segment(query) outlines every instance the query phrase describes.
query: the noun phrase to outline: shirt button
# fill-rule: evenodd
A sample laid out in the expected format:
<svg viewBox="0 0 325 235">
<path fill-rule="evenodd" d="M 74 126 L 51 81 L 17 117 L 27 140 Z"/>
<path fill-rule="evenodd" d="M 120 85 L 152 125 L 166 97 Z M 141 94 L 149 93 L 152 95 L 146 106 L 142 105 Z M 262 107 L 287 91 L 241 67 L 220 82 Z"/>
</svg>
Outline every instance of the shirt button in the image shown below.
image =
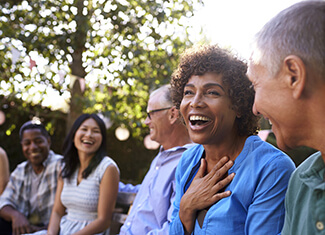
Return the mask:
<svg viewBox="0 0 325 235">
<path fill-rule="evenodd" d="M 128 221 L 127 226 L 130 226 L 131 222 L 129 222 Z"/>
<path fill-rule="evenodd" d="M 157 165 L 155 169 L 158 170 L 159 168 Z"/>
<path fill-rule="evenodd" d="M 316 223 L 316 228 L 319 230 L 323 230 L 324 229 L 324 225 L 323 222 L 319 221 Z"/>
</svg>

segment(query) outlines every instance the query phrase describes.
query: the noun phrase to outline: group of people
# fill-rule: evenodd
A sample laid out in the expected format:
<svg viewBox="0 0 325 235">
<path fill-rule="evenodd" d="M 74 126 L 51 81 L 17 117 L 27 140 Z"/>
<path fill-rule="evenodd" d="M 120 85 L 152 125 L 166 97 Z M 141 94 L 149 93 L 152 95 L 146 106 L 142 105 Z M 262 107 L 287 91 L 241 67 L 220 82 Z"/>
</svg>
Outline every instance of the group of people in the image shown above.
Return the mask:
<svg viewBox="0 0 325 235">
<path fill-rule="evenodd" d="M 27 160 L 17 166 L 13 172 L 7 185 L 0 198 L 0 211 L 2 234 L 23 234 L 41 231 L 40 234 L 62 234 L 72 234 L 76 233 L 87 234 L 109 234 L 109 225 L 112 213 L 114 208 L 118 190 L 119 172 L 116 163 L 106 155 L 106 129 L 103 120 L 94 114 L 82 114 L 74 123 L 64 142 L 64 148 L 63 157 L 50 150 L 51 142 L 50 136 L 44 126 L 39 121 L 27 121 L 20 129 L 20 139 L 23 153 Z"/>
<path fill-rule="evenodd" d="M 21 126 L 20 133 L 22 151 L 27 160 L 19 165 L 11 174 L 9 182 L 0 197 L 0 226 L 2 232 L 5 225 L 14 234 L 36 233 L 41 234 L 109 234 L 110 223 L 118 191 L 138 192 L 127 219 L 120 230 L 120 234 L 279 234 L 287 235 L 306 234 L 325 234 L 325 147 L 323 143 L 325 122 L 323 116 L 325 112 L 325 2 L 321 0 L 299 2 L 281 12 L 267 23 L 256 36 L 248 65 L 230 52 L 215 45 L 194 46 L 184 52 L 170 82 L 151 93 L 147 106 L 147 117 L 145 121 L 150 130 L 150 137 L 162 145 L 141 185 L 134 185 L 120 183 L 118 166 L 106 153 L 106 134 L 104 122 L 95 114 L 83 114 L 74 123 L 64 142 L 63 157 L 50 150 L 51 140 L 43 124 L 30 121 Z M 305 145 L 320 151 L 306 159 L 296 170 L 291 159 L 284 153 L 258 137 L 258 122 L 261 115 L 272 123 L 272 129 L 277 139 L 277 145 L 283 150 Z"/>
</svg>

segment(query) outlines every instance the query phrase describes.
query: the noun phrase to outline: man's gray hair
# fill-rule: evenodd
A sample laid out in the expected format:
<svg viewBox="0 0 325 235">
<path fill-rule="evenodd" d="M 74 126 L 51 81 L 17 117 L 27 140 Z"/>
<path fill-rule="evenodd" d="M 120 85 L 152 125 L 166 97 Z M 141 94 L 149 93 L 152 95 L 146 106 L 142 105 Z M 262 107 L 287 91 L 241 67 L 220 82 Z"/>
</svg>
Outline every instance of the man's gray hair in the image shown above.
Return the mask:
<svg viewBox="0 0 325 235">
<path fill-rule="evenodd" d="M 267 68 L 270 73 L 274 76 L 278 73 L 281 68 L 283 60 L 290 55 L 295 55 L 302 59 L 306 66 L 311 68 L 323 77 L 325 73 L 325 1 L 321 0 L 316 1 L 304 1 L 297 3 L 282 11 L 267 23 L 260 32 L 256 34 L 253 46 L 254 53 L 251 58 L 255 64 L 260 64 Z"/>
<path fill-rule="evenodd" d="M 153 91 L 150 95 L 150 97 L 154 96 L 154 95 L 159 93 L 162 92 L 163 94 L 161 101 L 160 99 L 161 104 L 166 106 L 166 107 L 170 106 L 171 108 L 173 105 L 173 104 L 170 91 L 170 84 L 165 84 L 167 85 L 164 85 Z"/>
</svg>

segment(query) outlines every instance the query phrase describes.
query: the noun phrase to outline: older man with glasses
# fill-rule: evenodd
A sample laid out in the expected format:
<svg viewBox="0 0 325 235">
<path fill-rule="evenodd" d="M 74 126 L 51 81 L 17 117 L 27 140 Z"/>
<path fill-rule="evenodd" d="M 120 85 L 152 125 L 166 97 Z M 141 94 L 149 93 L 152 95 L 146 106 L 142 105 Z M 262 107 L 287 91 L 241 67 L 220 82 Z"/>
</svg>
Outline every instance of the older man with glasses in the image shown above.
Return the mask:
<svg viewBox="0 0 325 235">
<path fill-rule="evenodd" d="M 150 138 L 161 145 L 159 152 L 152 162 L 149 170 L 140 186 L 136 187 L 136 190 L 139 189 L 128 218 L 120 230 L 120 234 L 168 234 L 169 226 L 173 209 L 173 204 L 175 193 L 175 171 L 179 160 L 183 152 L 187 149 L 192 146 L 187 130 L 183 122 L 178 109 L 173 105 L 170 94 L 169 85 L 165 85 L 151 93 L 147 107 L 147 116 L 145 123 L 150 128 Z M 120 191 L 130 191 L 131 186 L 120 183 Z"/>
</svg>

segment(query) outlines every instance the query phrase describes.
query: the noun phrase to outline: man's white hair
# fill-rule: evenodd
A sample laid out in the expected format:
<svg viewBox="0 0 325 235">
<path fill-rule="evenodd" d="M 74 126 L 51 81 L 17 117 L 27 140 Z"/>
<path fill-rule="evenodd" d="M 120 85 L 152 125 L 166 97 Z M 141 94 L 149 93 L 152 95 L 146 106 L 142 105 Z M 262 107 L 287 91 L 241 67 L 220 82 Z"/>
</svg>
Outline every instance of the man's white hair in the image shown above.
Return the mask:
<svg viewBox="0 0 325 235">
<path fill-rule="evenodd" d="M 297 3 L 282 11 L 272 19 L 263 27 L 261 31 L 257 33 L 253 45 L 253 52 L 251 59 L 255 64 L 260 64 L 268 69 L 269 72 L 274 76 L 278 73 L 282 66 L 283 60 L 290 55 L 295 55 L 302 59 L 306 66 L 311 67 L 315 71 L 324 77 L 325 73 L 325 1 L 321 1 L 304 1 Z"/>
<path fill-rule="evenodd" d="M 173 104 L 170 92 L 170 84 L 167 84 L 160 87 L 152 92 L 151 91 L 150 98 L 156 95 L 161 95 L 160 103 L 162 106 L 171 107 L 173 106 Z"/>
</svg>

